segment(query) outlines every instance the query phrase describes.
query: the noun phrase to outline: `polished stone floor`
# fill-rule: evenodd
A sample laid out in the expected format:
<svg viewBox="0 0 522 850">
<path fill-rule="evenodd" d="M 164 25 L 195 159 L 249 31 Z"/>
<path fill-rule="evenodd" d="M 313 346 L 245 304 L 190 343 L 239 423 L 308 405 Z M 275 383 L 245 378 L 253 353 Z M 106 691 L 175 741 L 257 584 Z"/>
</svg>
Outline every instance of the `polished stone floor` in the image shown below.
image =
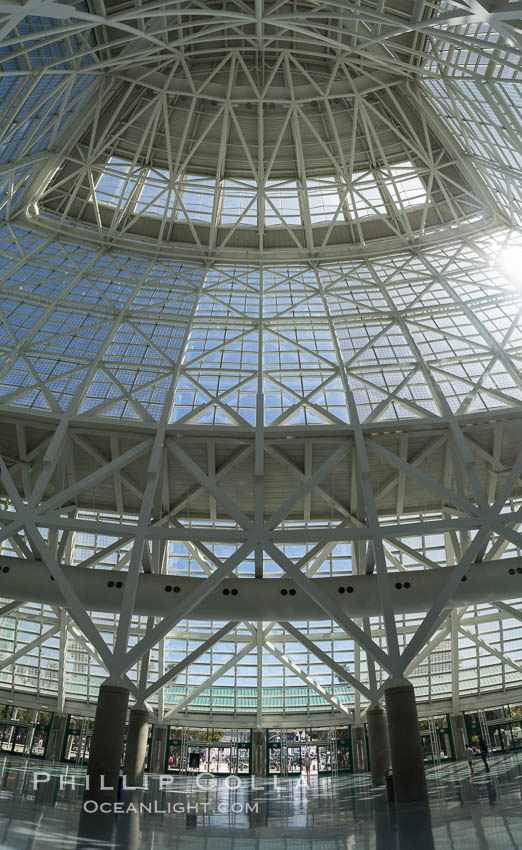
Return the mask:
<svg viewBox="0 0 522 850">
<path fill-rule="evenodd" d="M 383 788 L 373 789 L 367 776 L 311 777 L 309 786 L 295 777 L 275 783 L 244 778 L 239 788 L 229 788 L 222 778 L 205 787 L 205 778 L 197 786 L 195 778 L 176 777 L 168 788 L 159 789 L 159 779 L 152 777 L 148 791 L 123 793 L 120 814 L 80 814 L 83 788 L 83 770 L 15 757 L 0 757 L 0 848 L 32 850 L 89 850 L 115 847 L 127 850 L 219 850 L 359 850 L 509 850 L 522 850 L 522 757 L 516 753 L 491 759 L 491 774 L 485 774 L 481 761 L 476 766 L 476 776 L 471 779 L 466 764 L 447 765 L 428 771 L 429 805 L 412 804 L 403 806 L 387 803 Z M 34 790 L 35 772 L 46 772 L 51 776 Z M 76 789 L 67 784 L 60 791 L 60 775 L 70 783 L 75 779 Z"/>
</svg>

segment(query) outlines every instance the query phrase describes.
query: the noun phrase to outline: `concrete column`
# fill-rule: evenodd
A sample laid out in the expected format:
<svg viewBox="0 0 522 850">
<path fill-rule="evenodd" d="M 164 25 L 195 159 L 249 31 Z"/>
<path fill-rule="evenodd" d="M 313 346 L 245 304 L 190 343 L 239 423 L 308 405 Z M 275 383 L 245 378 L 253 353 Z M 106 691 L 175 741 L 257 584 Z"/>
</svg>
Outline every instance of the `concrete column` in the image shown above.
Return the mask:
<svg viewBox="0 0 522 850">
<path fill-rule="evenodd" d="M 58 761 L 61 757 L 67 722 L 67 715 L 56 713 L 53 717 L 49 734 L 45 755 L 46 759 Z"/>
<path fill-rule="evenodd" d="M 390 806 L 384 794 L 373 797 L 371 801 L 371 812 L 365 821 L 373 824 L 375 831 L 375 850 L 398 850 L 398 840 L 396 820 L 396 808 Z M 416 844 L 412 844 L 409 850 L 417 850 Z"/>
<path fill-rule="evenodd" d="M 130 710 L 123 771 L 127 786 L 140 787 L 143 783 L 146 760 L 146 752 L 149 728 L 150 714 L 148 710 L 139 706 L 135 706 Z"/>
<path fill-rule="evenodd" d="M 412 848 L 422 848 L 422 850 L 435 850 L 430 808 L 429 801 L 426 799 L 414 806 L 396 807 L 397 828 L 399 843 L 399 850 L 412 850 Z M 487 841 L 483 842 L 476 846 L 487 846 Z"/>
<path fill-rule="evenodd" d="M 391 679 L 385 690 L 385 698 L 394 786 L 395 800 L 399 802 L 427 798 L 427 788 L 414 689 L 409 680 L 403 679 Z"/>
<path fill-rule="evenodd" d="M 365 772 L 367 769 L 367 757 L 364 725 L 354 724 L 351 728 L 352 754 L 353 766 L 353 771 L 356 773 Z"/>
<path fill-rule="evenodd" d="M 380 706 L 375 706 L 367 710 L 367 715 L 368 740 L 370 769 L 372 781 L 375 786 L 384 784 L 384 779 L 385 771 L 389 768 L 390 760 L 389 744 L 387 723 L 384 711 Z"/>
<path fill-rule="evenodd" d="M 60 792 L 59 787 L 61 776 L 51 776 L 49 781 L 39 784 L 35 790 L 34 801 L 39 806 L 55 806 Z"/>
<path fill-rule="evenodd" d="M 149 772 L 156 774 L 163 774 L 165 767 L 166 752 L 168 733 L 168 727 L 164 725 L 153 725 L 151 743 L 151 754 L 149 762 Z"/>
<path fill-rule="evenodd" d="M 130 807 L 115 820 L 114 842 L 112 846 L 117 847 L 125 848 L 125 850 L 139 850 L 141 834 L 140 825 L 140 804 L 143 800 L 144 790 L 129 790 L 125 797 L 125 804 L 133 804 L 134 810 Z"/>
<path fill-rule="evenodd" d="M 266 777 L 266 765 L 267 751 L 266 747 L 267 741 L 267 734 L 265 729 L 259 728 L 253 729 L 252 738 L 252 775 L 262 778 L 262 777 Z"/>
<path fill-rule="evenodd" d="M 461 712 L 460 714 L 455 714 L 450 716 L 450 722 L 455 751 L 455 756 L 457 760 L 464 760 L 464 752 L 467 741 L 464 716 Z"/>
<path fill-rule="evenodd" d="M 113 801 L 117 799 L 121 760 L 122 758 L 129 691 L 127 687 L 108 679 L 100 687 L 87 770 L 89 786 L 85 793 L 85 798 L 100 801 Z"/>
<path fill-rule="evenodd" d="M 113 813 L 92 812 L 86 811 L 82 807 L 79 815 L 77 840 L 74 846 L 75 850 L 92 850 L 93 847 L 102 847 L 111 848 L 115 846 L 113 842 L 114 832 L 114 828 L 116 821 Z"/>
</svg>

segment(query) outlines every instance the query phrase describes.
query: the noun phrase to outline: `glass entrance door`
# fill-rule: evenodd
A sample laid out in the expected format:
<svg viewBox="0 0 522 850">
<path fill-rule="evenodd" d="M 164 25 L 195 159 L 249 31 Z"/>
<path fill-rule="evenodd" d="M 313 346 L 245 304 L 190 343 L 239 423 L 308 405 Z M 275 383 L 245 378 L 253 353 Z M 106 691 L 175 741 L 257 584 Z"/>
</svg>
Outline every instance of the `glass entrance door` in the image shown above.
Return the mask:
<svg viewBox="0 0 522 850">
<path fill-rule="evenodd" d="M 351 755 L 351 745 L 349 741 L 337 741 L 337 758 L 339 771 L 345 771 L 352 770 Z"/>
<path fill-rule="evenodd" d="M 31 727 L 27 726 L 19 726 L 13 723 L 2 723 L 0 726 L 0 747 L 3 752 L 16 753 L 20 755 L 29 754 L 26 750 L 30 741 L 30 735 L 32 731 Z"/>
<path fill-rule="evenodd" d="M 319 772 L 324 773 L 331 773 L 331 751 L 329 746 L 318 746 L 318 766 Z"/>
<path fill-rule="evenodd" d="M 25 754 L 28 743 L 30 731 L 29 727 L 15 727 L 15 730 L 13 742 L 13 752 L 20 754 Z"/>
<path fill-rule="evenodd" d="M 167 769 L 170 771 L 180 771 L 181 753 L 181 742 L 176 743 L 169 743 L 168 749 L 167 762 Z"/>
<path fill-rule="evenodd" d="M 22 755 L 43 758 L 45 753 L 49 731 L 49 726 L 39 723 L 33 724 L 21 725 L 11 722 L 2 722 L 0 725 L 0 751 Z"/>
<path fill-rule="evenodd" d="M 431 743 L 430 734 L 427 732 L 423 732 L 421 735 L 421 745 L 423 757 L 424 761 L 430 762 L 433 761 L 432 745 Z"/>
<path fill-rule="evenodd" d="M 288 768 L 288 775 L 298 775 L 306 773 L 305 757 L 310 758 L 310 774 L 325 773 L 331 773 L 332 768 L 331 761 L 331 749 L 328 743 L 316 745 L 302 744 L 298 746 L 289 746 L 287 750 Z M 279 744 L 270 744 L 268 748 L 268 774 L 281 774 L 281 748 Z M 338 760 L 340 759 L 339 769 L 347 770 L 351 768 L 350 752 L 348 744 L 344 747 L 338 745 Z"/>
<path fill-rule="evenodd" d="M 89 758 L 90 746 L 94 722 L 92 719 L 82 718 L 74 716 L 70 716 L 66 733 L 64 750 L 63 751 L 63 760 L 79 764 L 86 764 Z"/>
<path fill-rule="evenodd" d="M 211 771 L 212 769 L 209 765 L 209 747 L 193 746 L 188 746 L 188 771 L 194 773 L 201 773 Z"/>
<path fill-rule="evenodd" d="M 283 767 L 281 771 L 281 753 L 287 753 L 288 775 L 298 775 L 305 772 L 305 764 L 304 760 L 307 755 L 310 759 L 310 775 L 321 773 L 331 774 L 333 770 L 352 771 L 351 744 L 348 727 L 338 727 L 336 743 L 337 747 L 337 768 L 335 764 L 335 751 L 332 759 L 332 745 L 331 734 L 328 728 L 314 729 L 301 731 L 293 733 L 292 739 L 288 741 L 287 750 L 281 742 L 284 731 L 273 729 L 269 731 L 267 746 L 267 766 L 269 775 L 286 775 Z M 312 739 L 315 743 L 307 743 Z"/>
<path fill-rule="evenodd" d="M 166 750 L 166 763 L 168 771 L 199 773 L 208 772 L 218 775 L 241 774 L 250 774 L 250 730 L 237 730 L 177 727 L 171 727 Z"/>
<path fill-rule="evenodd" d="M 35 728 L 34 733 L 31 750 L 31 756 L 36 757 L 44 757 L 47 744 L 49 729 L 41 725 L 37 725 Z"/>
<path fill-rule="evenodd" d="M 449 720 L 447 715 L 441 715 L 430 719 L 423 719 L 419 720 L 422 753 L 425 762 L 430 763 L 434 763 L 440 759 L 440 761 L 450 760 L 455 758 L 453 743 L 449 725 Z M 437 750 L 434 754 L 434 746 Z"/>
<path fill-rule="evenodd" d="M 301 772 L 306 774 L 306 764 L 305 760 L 308 756 L 310 760 L 310 773 L 313 774 L 318 772 L 318 747 L 314 745 L 303 745 L 300 747 L 301 763 Z"/>
<path fill-rule="evenodd" d="M 248 774 L 250 771 L 250 749 L 245 747 L 238 747 L 237 768 L 238 774 Z"/>
<path fill-rule="evenodd" d="M 513 724 L 505 723 L 497 725 L 489 725 L 489 732 L 492 751 L 502 751 L 507 753 L 522 746 L 522 732 L 520 722 Z"/>
<path fill-rule="evenodd" d="M 281 774 L 281 750 L 280 745 L 270 745 L 268 752 L 268 774 Z"/>
<path fill-rule="evenodd" d="M 209 747 L 209 771 L 216 774 L 230 774 L 231 770 L 231 747 Z"/>
<path fill-rule="evenodd" d="M 64 756 L 64 760 L 80 763 L 84 763 L 88 757 L 87 737 L 82 737 L 79 731 L 67 734 Z"/>
<path fill-rule="evenodd" d="M 11 724 L 2 723 L 0 726 L 0 746 L 3 752 L 12 752 L 15 734 L 16 727 Z"/>
<path fill-rule="evenodd" d="M 518 749 L 522 748 L 522 721 L 517 721 L 511 724 L 511 732 L 513 748 Z"/>
<path fill-rule="evenodd" d="M 288 747 L 287 753 L 288 763 L 288 775 L 301 773 L 301 747 Z"/>
</svg>

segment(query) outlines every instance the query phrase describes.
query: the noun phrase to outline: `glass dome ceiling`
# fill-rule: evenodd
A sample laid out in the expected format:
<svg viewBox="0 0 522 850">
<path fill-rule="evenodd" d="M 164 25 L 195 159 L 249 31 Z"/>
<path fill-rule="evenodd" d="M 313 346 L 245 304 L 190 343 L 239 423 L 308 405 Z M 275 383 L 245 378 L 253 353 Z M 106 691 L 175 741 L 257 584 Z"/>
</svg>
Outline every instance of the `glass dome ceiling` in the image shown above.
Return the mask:
<svg viewBox="0 0 522 850">
<path fill-rule="evenodd" d="M 143 250 L 171 246 L 177 257 L 263 260 L 265 250 L 278 259 L 345 258 L 348 246 L 352 253 L 403 247 L 419 241 L 439 243 L 456 229 L 470 234 L 507 222 L 499 199 L 472 165 L 457 138 L 439 118 L 435 102 L 441 66 L 452 76 L 462 65 L 453 54 L 441 47 L 436 15 L 449 16 L 437 5 L 425 4 L 412 25 L 413 4 L 403 2 L 382 11 L 376 32 L 377 8 L 339 10 L 336 5 L 307 3 L 269 11 L 256 7 L 253 21 L 239 3 L 191 10 L 178 23 L 171 10 L 161 22 L 152 6 L 137 14 L 131 3 L 106 7 L 113 27 L 88 29 L 92 51 L 82 51 L 82 63 L 99 74 L 89 120 L 77 122 L 53 168 L 42 174 L 31 205 L 47 226 L 76 233 L 84 227 L 86 240 L 103 241 L 107 233 L 121 245 L 139 238 Z M 441 45 L 455 38 L 468 46 L 472 24 L 446 31 Z M 495 45 L 496 31 L 477 32 L 484 56 Z M 503 70 L 511 78 L 515 70 L 507 63 Z M 133 38 L 127 28 L 140 30 L 140 38 Z"/>
<path fill-rule="evenodd" d="M 401 656 L 421 701 L 494 700 L 521 689 L 520 600 L 400 614 L 388 602 L 398 573 L 456 566 L 459 581 L 470 563 L 520 557 L 520 419 L 522 339 L 519 24 L 514 3 L 483 15 L 482 7 L 397 1 L 384 3 L 216 4 L 53 3 L 46 17 L 2 12 L 0 178 L 0 412 L 2 419 L 2 564 L 36 559 L 59 583 L 68 607 L 3 596 L 0 687 L 44 695 L 63 708 L 67 701 L 93 702 L 107 671 L 127 674 L 135 700 L 145 699 L 160 719 L 222 715 L 257 724 L 284 713 L 357 720 Z M 321 621 L 197 621 L 174 606 L 169 622 L 132 614 L 132 578 L 142 572 L 211 580 L 228 563 L 237 579 L 291 577 L 298 594 L 313 590 L 298 578 L 370 575 L 379 581 L 382 615 L 351 620 L 329 603 Z M 60 572 L 61 563 L 116 571 L 126 584 L 121 613 L 85 612 Z"/>
</svg>

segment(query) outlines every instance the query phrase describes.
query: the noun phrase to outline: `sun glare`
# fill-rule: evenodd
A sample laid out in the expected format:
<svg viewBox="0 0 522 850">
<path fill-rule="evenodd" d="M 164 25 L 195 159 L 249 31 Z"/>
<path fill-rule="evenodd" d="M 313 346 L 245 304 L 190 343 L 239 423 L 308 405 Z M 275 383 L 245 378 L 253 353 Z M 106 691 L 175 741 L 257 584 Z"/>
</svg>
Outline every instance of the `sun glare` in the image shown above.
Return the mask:
<svg viewBox="0 0 522 850">
<path fill-rule="evenodd" d="M 518 287 L 522 289 L 522 245 L 516 245 L 512 244 L 507 246 L 501 250 L 497 256 L 496 261 L 497 266 L 510 281 Z"/>
</svg>

